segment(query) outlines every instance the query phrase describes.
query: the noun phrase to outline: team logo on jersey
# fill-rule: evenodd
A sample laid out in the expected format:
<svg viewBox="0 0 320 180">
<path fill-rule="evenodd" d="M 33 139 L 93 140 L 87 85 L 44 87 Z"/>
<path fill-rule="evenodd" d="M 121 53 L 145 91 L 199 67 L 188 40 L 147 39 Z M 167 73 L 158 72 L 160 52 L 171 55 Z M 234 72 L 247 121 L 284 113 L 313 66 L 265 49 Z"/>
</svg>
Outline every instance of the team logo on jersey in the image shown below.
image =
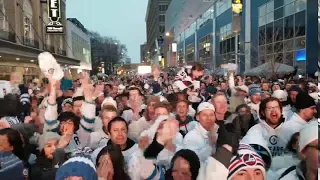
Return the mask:
<svg viewBox="0 0 320 180">
<path fill-rule="evenodd" d="M 272 135 L 269 139 L 269 142 L 273 145 L 277 144 L 278 140 L 278 137 L 276 135 Z"/>
<path fill-rule="evenodd" d="M 242 161 L 248 166 L 255 166 L 257 163 L 257 161 L 254 155 L 250 154 L 244 154 L 242 158 Z"/>
<path fill-rule="evenodd" d="M 28 177 L 28 169 L 25 168 L 23 171 L 23 173 L 24 177 Z"/>
</svg>

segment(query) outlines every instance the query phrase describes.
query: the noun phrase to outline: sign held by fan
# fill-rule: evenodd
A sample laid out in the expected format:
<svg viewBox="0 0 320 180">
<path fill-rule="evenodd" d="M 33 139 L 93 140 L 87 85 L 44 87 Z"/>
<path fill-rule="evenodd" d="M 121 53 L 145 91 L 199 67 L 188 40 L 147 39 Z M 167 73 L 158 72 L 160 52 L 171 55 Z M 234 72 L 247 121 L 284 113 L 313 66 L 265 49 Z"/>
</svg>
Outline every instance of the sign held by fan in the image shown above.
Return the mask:
<svg viewBox="0 0 320 180">
<path fill-rule="evenodd" d="M 56 34 L 60 34 L 64 33 L 64 27 L 61 23 L 61 11 L 60 7 L 61 3 L 60 1 L 62 0 L 49 0 L 47 1 L 48 9 L 48 16 L 50 21 L 48 25 L 46 27 L 46 33 Z"/>
</svg>

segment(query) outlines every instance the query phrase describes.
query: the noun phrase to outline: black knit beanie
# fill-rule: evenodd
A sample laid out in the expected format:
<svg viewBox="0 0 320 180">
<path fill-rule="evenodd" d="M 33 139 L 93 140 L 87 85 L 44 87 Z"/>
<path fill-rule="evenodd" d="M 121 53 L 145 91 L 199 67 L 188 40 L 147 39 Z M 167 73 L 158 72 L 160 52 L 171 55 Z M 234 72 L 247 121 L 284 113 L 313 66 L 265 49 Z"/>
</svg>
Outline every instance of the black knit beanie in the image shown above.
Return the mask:
<svg viewBox="0 0 320 180">
<path fill-rule="evenodd" d="M 302 92 L 298 94 L 296 98 L 296 102 L 295 106 L 296 108 L 301 110 L 302 109 L 308 108 L 312 106 L 315 106 L 316 105 L 314 100 L 309 94 Z"/>
</svg>

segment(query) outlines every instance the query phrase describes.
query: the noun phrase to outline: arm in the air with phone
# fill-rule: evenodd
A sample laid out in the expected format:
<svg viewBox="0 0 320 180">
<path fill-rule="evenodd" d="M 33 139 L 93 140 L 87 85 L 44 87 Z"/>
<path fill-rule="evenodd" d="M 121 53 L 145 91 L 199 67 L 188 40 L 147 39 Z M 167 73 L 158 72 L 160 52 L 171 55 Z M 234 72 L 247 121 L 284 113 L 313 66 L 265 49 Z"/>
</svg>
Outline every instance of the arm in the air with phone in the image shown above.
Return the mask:
<svg viewBox="0 0 320 180">
<path fill-rule="evenodd" d="M 50 83 L 50 91 L 48 99 L 47 105 L 44 116 L 45 119 L 44 124 L 44 133 L 45 131 L 58 132 L 59 130 L 59 126 L 60 124 L 58 120 L 57 121 L 58 115 L 58 110 L 56 100 L 58 81 L 54 79 L 51 78 L 49 79 Z"/>
</svg>

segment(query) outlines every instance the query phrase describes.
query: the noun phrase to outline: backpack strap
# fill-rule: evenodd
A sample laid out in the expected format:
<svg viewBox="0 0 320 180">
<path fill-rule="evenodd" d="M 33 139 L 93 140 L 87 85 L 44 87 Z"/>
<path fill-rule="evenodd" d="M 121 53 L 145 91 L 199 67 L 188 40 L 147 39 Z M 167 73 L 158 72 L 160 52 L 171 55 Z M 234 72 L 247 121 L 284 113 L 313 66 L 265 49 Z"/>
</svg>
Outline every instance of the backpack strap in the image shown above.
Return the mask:
<svg viewBox="0 0 320 180">
<path fill-rule="evenodd" d="M 295 170 L 296 168 L 295 164 L 294 166 L 292 166 L 287 169 L 283 172 L 279 178 L 279 180 L 290 173 L 290 172 Z"/>
</svg>

